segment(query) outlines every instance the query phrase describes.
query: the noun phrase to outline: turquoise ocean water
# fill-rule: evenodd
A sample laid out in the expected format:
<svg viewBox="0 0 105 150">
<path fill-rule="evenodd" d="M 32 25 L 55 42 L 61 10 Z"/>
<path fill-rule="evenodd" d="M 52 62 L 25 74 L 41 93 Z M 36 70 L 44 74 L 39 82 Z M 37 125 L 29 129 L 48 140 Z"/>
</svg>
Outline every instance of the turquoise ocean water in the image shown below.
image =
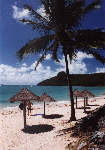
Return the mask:
<svg viewBox="0 0 105 150">
<path fill-rule="evenodd" d="M 69 96 L 68 87 L 66 86 L 36 86 L 32 85 L 34 86 L 28 85 L 1 85 L 0 88 L 0 107 L 16 106 L 19 103 L 10 104 L 8 101 L 9 97 L 10 98 L 18 92 L 23 88 L 27 88 L 37 95 L 40 96 L 41 96 L 42 93 L 45 92 L 49 95 L 53 97 L 57 101 L 65 101 L 63 100 L 69 101 Z M 74 86 L 73 89 L 77 89 L 81 91 L 84 89 L 86 89 L 90 91 L 96 96 L 98 96 L 104 93 L 105 93 L 105 87 L 86 87 L 78 86 Z"/>
</svg>

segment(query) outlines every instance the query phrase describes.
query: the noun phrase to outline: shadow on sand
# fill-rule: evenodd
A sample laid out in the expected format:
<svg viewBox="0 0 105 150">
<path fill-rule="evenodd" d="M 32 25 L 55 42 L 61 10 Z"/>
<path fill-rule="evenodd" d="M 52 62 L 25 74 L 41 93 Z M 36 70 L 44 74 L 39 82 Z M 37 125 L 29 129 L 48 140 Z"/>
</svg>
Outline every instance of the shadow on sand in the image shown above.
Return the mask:
<svg viewBox="0 0 105 150">
<path fill-rule="evenodd" d="M 36 134 L 41 133 L 48 132 L 54 129 L 55 128 L 51 125 L 45 124 L 41 124 L 37 125 L 28 126 L 24 129 L 21 130 L 25 133 L 34 134 Z"/>
<path fill-rule="evenodd" d="M 43 114 L 32 114 L 34 115 L 30 115 L 33 116 L 43 116 Z"/>
<path fill-rule="evenodd" d="M 83 113 L 90 114 L 92 113 L 92 109 L 91 111 L 87 111 L 87 110 Z"/>
<path fill-rule="evenodd" d="M 63 115 L 56 114 L 52 114 L 50 115 L 46 115 L 44 116 L 43 114 L 43 118 L 48 119 L 55 119 L 63 117 Z"/>
<path fill-rule="evenodd" d="M 99 106 L 101 105 L 95 104 L 88 104 L 88 106 Z"/>
<path fill-rule="evenodd" d="M 83 105 L 82 107 L 75 108 L 78 109 L 84 109 Z M 85 109 L 90 109 L 91 107 L 86 106 Z M 89 106 L 90 106 L 90 105 L 89 104 Z"/>
</svg>

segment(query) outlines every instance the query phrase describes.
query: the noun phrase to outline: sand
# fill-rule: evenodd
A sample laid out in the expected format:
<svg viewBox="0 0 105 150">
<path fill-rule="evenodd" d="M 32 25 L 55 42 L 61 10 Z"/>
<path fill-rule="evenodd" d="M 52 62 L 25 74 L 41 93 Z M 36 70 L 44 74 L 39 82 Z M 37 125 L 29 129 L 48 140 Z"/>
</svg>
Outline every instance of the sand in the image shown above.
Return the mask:
<svg viewBox="0 0 105 150">
<path fill-rule="evenodd" d="M 46 112 L 47 118 L 43 118 L 42 116 L 43 112 L 43 105 L 35 105 L 33 106 L 34 110 L 32 112 L 31 116 L 27 116 L 27 124 L 29 127 L 27 131 L 23 131 L 24 126 L 23 125 L 23 112 L 17 107 L 12 107 L 4 108 L 0 109 L 0 150 L 65 150 L 65 146 L 69 144 L 71 142 L 77 140 L 74 138 L 70 137 L 70 134 L 64 135 L 60 135 L 60 130 L 65 129 L 70 127 L 71 125 L 68 121 L 70 117 L 70 104 L 69 102 L 65 102 L 59 103 L 61 102 L 56 102 L 54 103 L 46 104 Z M 102 105 L 105 104 L 105 96 L 101 96 L 96 98 L 92 99 L 89 100 L 89 104 L 98 104 L 99 106 L 91 106 L 91 110 L 93 110 L 98 107 Z M 83 109 L 76 109 L 76 116 L 77 120 L 87 115 L 83 111 Z M 78 107 L 83 106 L 83 102 L 82 100 L 78 102 Z M 72 124 L 75 123 L 74 121 Z"/>
</svg>

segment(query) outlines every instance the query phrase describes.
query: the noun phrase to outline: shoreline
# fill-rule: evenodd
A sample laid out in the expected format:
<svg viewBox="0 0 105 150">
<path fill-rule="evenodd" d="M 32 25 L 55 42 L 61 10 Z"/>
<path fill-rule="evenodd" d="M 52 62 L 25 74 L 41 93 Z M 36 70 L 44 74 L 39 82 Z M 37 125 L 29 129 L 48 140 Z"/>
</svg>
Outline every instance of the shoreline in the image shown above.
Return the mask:
<svg viewBox="0 0 105 150">
<path fill-rule="evenodd" d="M 8 108 L 8 107 L 10 108 L 14 108 L 19 106 L 19 102 L 16 103 L 18 104 L 14 103 L 9 103 L 5 105 L 6 104 L 0 104 L 0 109 Z M 68 99 L 64 100 L 58 100 L 54 103 L 70 103 L 70 100 Z M 104 98 L 105 96 L 101 95 L 99 96 L 97 96 L 93 98 L 89 98 L 89 101 L 92 101 L 90 100 L 97 98 L 95 99 L 99 99 L 101 98 L 99 97 Z M 43 105 L 43 102 L 36 102 L 32 101 L 34 105 L 38 106 L 39 105 Z M 84 101 L 83 100 L 83 98 L 78 98 L 78 102 Z M 74 103 L 76 101 L 74 97 Z M 54 102 L 51 102 L 48 104 L 52 103 Z M 46 104 L 48 103 L 47 101 Z M 13 105 L 14 105 L 14 106 L 13 107 Z"/>
<path fill-rule="evenodd" d="M 27 124 L 29 128 L 26 132 L 23 129 L 23 111 L 20 110 L 18 106 L 14 107 L 11 107 L 0 109 L 0 150 L 51 150 L 65 150 L 65 146 L 66 146 L 71 142 L 76 141 L 76 138 L 70 137 L 70 133 L 65 135 L 60 135 L 60 131 L 64 129 L 70 128 L 70 123 L 67 122 L 70 118 L 70 105 L 69 101 L 63 101 L 63 103 L 55 102 L 51 102 L 53 103 L 46 104 L 46 115 L 47 119 L 42 117 L 44 109 L 43 106 L 43 102 L 42 105 L 34 105 L 33 108 L 32 113 L 29 117 L 27 114 Z M 97 101 L 89 101 L 89 104 L 97 104 L 100 106 L 89 106 L 92 107 L 88 110 L 93 110 L 102 105 L 105 104 L 105 97 L 102 96 L 97 98 L 93 98 Z M 87 115 L 88 114 L 83 113 L 84 109 L 75 109 L 76 116 L 77 120 Z M 78 107 L 83 106 L 83 99 L 82 101 L 78 101 Z"/>
</svg>

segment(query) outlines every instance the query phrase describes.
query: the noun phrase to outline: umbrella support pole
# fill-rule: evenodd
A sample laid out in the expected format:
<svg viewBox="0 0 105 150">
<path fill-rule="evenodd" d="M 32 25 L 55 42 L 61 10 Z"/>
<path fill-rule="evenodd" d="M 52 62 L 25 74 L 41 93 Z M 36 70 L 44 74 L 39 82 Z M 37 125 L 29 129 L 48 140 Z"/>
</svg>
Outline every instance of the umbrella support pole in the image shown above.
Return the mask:
<svg viewBox="0 0 105 150">
<path fill-rule="evenodd" d="M 24 106 L 23 111 L 24 123 L 24 130 L 26 127 L 26 102 L 24 100 Z"/>
<path fill-rule="evenodd" d="M 76 110 L 77 108 L 77 96 L 76 98 Z"/>
<path fill-rule="evenodd" d="M 44 103 L 44 117 L 45 115 L 45 101 Z"/>
<path fill-rule="evenodd" d="M 88 103 L 88 97 L 86 97 L 86 105 L 90 105 Z"/>
<path fill-rule="evenodd" d="M 86 111 L 86 100 L 84 96 L 84 114 Z"/>
</svg>

